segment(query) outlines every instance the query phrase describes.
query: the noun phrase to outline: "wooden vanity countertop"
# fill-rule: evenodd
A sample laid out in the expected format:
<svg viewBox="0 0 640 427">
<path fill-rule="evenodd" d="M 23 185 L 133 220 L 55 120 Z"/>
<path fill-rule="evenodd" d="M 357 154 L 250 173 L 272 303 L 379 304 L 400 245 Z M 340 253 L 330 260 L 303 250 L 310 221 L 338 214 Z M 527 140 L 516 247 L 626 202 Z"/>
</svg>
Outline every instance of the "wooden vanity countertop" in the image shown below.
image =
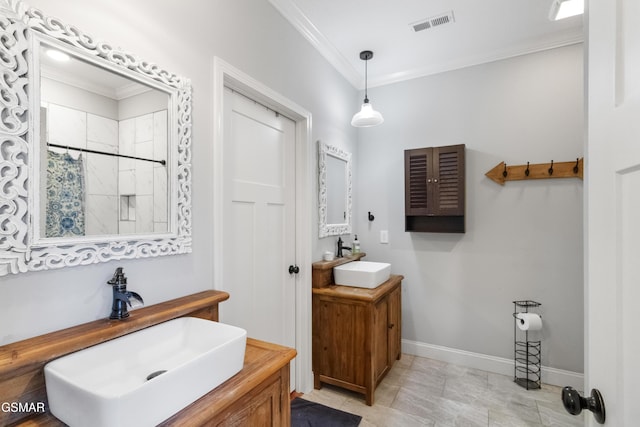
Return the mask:
<svg viewBox="0 0 640 427">
<path fill-rule="evenodd" d="M 348 255 L 340 258 L 335 258 L 329 261 L 319 261 L 312 263 L 312 269 L 317 270 L 330 270 L 339 265 L 354 261 L 357 261 L 366 256 L 366 253 L 362 252 L 354 254 Z"/>
<path fill-rule="evenodd" d="M 248 338 L 245 353 L 244 367 L 239 373 L 159 425 L 164 427 L 189 426 L 196 426 L 205 425 L 215 414 L 221 414 L 242 396 L 247 394 L 273 375 L 286 366 L 288 376 L 288 364 L 297 354 L 295 349 L 290 348 L 254 339 Z"/>
<path fill-rule="evenodd" d="M 368 302 L 372 301 L 376 301 L 384 296 L 393 288 L 399 285 L 404 278 L 402 275 L 391 275 L 389 279 L 377 287 L 372 289 L 338 285 L 332 285 L 321 288 L 313 288 L 311 293 L 315 296 L 333 297 L 364 301 Z"/>
</svg>

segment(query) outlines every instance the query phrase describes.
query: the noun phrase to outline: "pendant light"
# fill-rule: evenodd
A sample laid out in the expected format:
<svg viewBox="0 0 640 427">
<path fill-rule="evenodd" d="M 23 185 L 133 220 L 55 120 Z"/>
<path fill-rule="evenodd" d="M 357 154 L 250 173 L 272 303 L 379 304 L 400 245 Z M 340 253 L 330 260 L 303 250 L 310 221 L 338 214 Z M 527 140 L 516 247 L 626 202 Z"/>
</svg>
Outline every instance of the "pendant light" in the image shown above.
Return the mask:
<svg viewBox="0 0 640 427">
<path fill-rule="evenodd" d="M 361 110 L 354 115 L 350 124 L 355 127 L 370 127 L 378 125 L 385 121 L 380 112 L 374 110 L 367 96 L 367 61 L 373 57 L 373 52 L 367 50 L 360 53 L 360 59 L 365 60 L 365 95 L 364 102 L 361 107 Z"/>
</svg>

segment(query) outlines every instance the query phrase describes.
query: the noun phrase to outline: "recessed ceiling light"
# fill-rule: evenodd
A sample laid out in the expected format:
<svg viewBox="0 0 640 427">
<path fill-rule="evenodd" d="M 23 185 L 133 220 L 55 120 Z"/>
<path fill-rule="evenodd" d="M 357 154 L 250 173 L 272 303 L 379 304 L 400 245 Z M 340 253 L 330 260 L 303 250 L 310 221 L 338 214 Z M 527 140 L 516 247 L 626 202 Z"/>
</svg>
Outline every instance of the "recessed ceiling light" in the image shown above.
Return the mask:
<svg viewBox="0 0 640 427">
<path fill-rule="evenodd" d="M 49 49 L 45 52 L 49 57 L 57 61 L 64 62 L 69 60 L 71 57 L 67 54 L 61 51 L 54 49 Z"/>
<path fill-rule="evenodd" d="M 584 13 L 584 0 L 553 0 L 550 11 L 549 16 L 549 20 L 558 20 L 582 14 Z"/>
</svg>

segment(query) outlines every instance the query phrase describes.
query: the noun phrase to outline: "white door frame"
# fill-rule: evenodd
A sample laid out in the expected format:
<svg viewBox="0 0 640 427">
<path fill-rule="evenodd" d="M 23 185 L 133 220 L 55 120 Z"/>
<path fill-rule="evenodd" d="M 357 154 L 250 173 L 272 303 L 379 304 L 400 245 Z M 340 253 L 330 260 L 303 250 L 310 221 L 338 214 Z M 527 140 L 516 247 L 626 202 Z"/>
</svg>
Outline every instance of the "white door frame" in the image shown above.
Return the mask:
<svg viewBox="0 0 640 427">
<path fill-rule="evenodd" d="M 224 107 L 224 86 L 228 87 L 248 97 L 293 120 L 296 125 L 296 206 L 296 219 L 295 223 L 296 239 L 296 264 L 301 267 L 296 282 L 296 311 L 295 315 L 296 327 L 295 337 L 297 354 L 295 390 L 305 393 L 312 391 L 313 379 L 311 364 L 311 243 L 312 217 L 311 212 L 312 200 L 311 187 L 313 170 L 312 166 L 311 113 L 218 57 L 214 57 L 214 81 L 213 94 L 214 104 L 213 179 L 214 196 L 213 217 L 214 234 L 213 251 L 213 289 L 223 289 L 224 249 L 220 238 L 224 224 L 223 211 L 223 193 Z"/>
</svg>

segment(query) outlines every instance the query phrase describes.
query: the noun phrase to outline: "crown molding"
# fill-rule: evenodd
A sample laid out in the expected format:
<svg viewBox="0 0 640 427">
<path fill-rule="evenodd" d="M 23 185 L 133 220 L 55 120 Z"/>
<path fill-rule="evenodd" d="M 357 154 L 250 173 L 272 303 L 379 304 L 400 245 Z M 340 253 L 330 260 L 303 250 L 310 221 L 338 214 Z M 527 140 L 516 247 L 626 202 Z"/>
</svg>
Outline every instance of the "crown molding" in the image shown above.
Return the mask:
<svg viewBox="0 0 640 427">
<path fill-rule="evenodd" d="M 478 55 L 465 57 L 457 60 L 439 63 L 431 66 L 413 69 L 385 75 L 380 77 L 374 78 L 369 77 L 368 88 L 383 86 L 409 80 L 470 67 L 517 57 L 576 44 L 584 43 L 584 36 L 582 31 L 567 34 L 562 34 L 563 37 L 528 43 L 524 43 L 512 48 L 496 50 Z"/>
<path fill-rule="evenodd" d="M 378 77 L 368 76 L 368 87 L 376 87 L 455 70 L 543 51 L 584 42 L 584 36 L 582 28 L 548 36 L 542 40 L 532 40 L 507 49 L 502 49 L 439 63 L 424 67 L 388 74 Z M 364 89 L 363 78 L 319 29 L 309 19 L 292 0 L 268 0 L 272 5 L 287 19 L 338 72 L 355 88 L 360 90 Z"/>
<path fill-rule="evenodd" d="M 294 28 L 299 31 L 325 59 L 352 85 L 358 89 L 363 89 L 363 78 L 351 64 L 326 37 L 291 0 L 268 0 Z"/>
<path fill-rule="evenodd" d="M 116 98 L 118 101 L 123 99 L 142 94 L 148 92 L 152 91 L 152 89 L 144 85 L 133 82 L 131 83 L 117 88 L 115 92 L 116 92 Z"/>
<path fill-rule="evenodd" d="M 86 91 L 118 101 L 123 99 L 150 91 L 150 88 L 136 82 L 132 82 L 126 85 L 116 88 L 112 88 L 105 85 L 96 84 L 69 73 L 62 72 L 59 70 L 42 64 L 40 69 L 41 77 L 71 86 Z"/>
</svg>

